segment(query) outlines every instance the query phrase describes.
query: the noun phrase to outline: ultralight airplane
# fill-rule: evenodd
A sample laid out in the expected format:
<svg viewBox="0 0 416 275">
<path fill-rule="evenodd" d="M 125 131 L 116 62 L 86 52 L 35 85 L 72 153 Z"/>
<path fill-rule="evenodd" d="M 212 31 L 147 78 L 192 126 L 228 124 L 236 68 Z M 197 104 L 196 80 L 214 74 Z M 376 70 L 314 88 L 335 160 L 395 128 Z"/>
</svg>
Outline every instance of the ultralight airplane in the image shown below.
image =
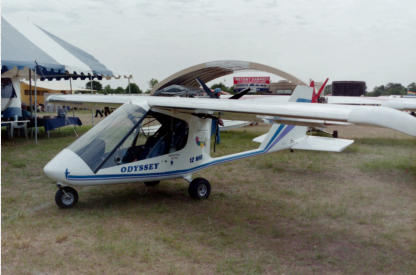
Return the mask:
<svg viewBox="0 0 416 275">
<path fill-rule="evenodd" d="M 356 124 L 373 125 L 390 128 L 416 137 L 416 118 L 402 112 L 390 108 L 365 106 L 346 106 L 327 104 L 311 104 L 312 88 L 304 86 L 297 86 L 289 101 L 283 103 L 231 100 L 221 100 L 210 98 L 189 98 L 146 96 L 63 95 L 52 95 L 47 100 L 52 103 L 77 106 L 95 106 L 99 104 L 106 106 L 122 106 L 83 135 L 53 158 L 44 168 L 45 174 L 57 182 L 58 189 L 55 196 L 55 201 L 60 208 L 68 208 L 74 206 L 78 200 L 78 193 L 72 186 L 84 186 L 138 182 L 144 182 L 147 186 L 155 185 L 161 180 L 176 178 L 184 178 L 189 184 L 188 192 L 191 197 L 197 199 L 207 199 L 211 191 L 211 184 L 204 178 L 193 178 L 193 174 L 202 169 L 227 162 L 286 149 L 312 150 L 340 152 L 351 144 L 353 140 L 312 136 L 306 135 L 308 126 L 321 126 L 324 121 Z M 255 139 L 261 145 L 256 149 L 219 157 L 212 157 L 210 153 L 212 121 L 232 113 L 233 118 L 241 114 L 245 120 L 252 120 L 258 115 L 264 115 L 276 118 L 277 122 L 284 118 L 285 124 L 273 123 L 266 134 Z M 150 134 L 144 129 L 156 126 L 157 130 Z"/>
</svg>

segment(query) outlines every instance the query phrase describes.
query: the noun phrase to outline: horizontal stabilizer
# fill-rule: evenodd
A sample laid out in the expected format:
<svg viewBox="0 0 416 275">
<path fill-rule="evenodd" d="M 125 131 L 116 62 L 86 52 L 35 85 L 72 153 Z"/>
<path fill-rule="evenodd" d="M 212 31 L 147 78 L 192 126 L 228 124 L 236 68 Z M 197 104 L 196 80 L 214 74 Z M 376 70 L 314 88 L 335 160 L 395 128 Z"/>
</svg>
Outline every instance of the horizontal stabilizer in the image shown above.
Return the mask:
<svg viewBox="0 0 416 275">
<path fill-rule="evenodd" d="M 253 139 L 253 142 L 262 143 L 267 136 L 267 132 L 266 134 L 264 134 Z"/>
<path fill-rule="evenodd" d="M 354 142 L 353 140 L 345 139 L 332 138 L 312 136 L 306 136 L 294 144 L 290 149 L 307 150 L 325 151 L 336 152 L 340 152 L 350 145 Z"/>
<path fill-rule="evenodd" d="M 222 131 L 224 131 L 238 128 L 250 125 L 251 122 L 247 121 L 233 120 L 223 120 L 223 126 L 220 125 L 219 129 Z"/>
</svg>

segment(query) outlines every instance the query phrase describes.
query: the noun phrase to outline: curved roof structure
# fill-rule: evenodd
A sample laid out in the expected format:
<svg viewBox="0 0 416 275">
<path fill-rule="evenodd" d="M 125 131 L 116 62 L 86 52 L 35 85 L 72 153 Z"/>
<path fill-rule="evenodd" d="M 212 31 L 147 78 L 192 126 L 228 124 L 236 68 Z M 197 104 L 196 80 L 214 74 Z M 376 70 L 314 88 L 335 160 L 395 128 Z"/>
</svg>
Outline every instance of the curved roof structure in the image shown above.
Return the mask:
<svg viewBox="0 0 416 275">
<path fill-rule="evenodd" d="M 168 77 L 157 84 L 151 91 L 153 93 L 157 90 L 161 89 L 174 84 L 187 86 L 193 88 L 198 88 L 200 84 L 195 80 L 197 76 L 206 83 L 217 78 L 240 71 L 249 70 L 262 71 L 277 75 L 297 85 L 306 85 L 305 83 L 294 76 L 288 73 L 273 67 L 253 62 L 233 60 L 222 60 L 218 61 L 215 61 L 203 63 L 184 69 Z"/>
</svg>

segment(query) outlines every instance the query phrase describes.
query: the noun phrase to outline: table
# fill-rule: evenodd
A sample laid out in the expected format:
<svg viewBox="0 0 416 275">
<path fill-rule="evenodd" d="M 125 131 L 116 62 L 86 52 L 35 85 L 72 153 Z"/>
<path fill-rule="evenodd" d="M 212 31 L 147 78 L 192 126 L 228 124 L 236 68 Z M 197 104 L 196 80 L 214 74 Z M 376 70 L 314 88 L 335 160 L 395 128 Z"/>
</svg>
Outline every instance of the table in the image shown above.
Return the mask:
<svg viewBox="0 0 416 275">
<path fill-rule="evenodd" d="M 64 126 L 71 125 L 76 125 L 81 126 L 82 124 L 81 120 L 77 117 L 56 117 L 52 118 L 38 118 L 38 127 L 42 127 L 43 126 L 48 135 L 48 138 L 50 135 L 50 131 Z"/>
<path fill-rule="evenodd" d="M 82 124 L 81 120 L 77 117 L 57 117 L 53 118 L 46 118 L 38 119 L 38 122 L 42 120 L 43 120 L 43 124 L 45 131 L 49 132 L 48 131 L 68 125 L 77 125 L 81 126 Z"/>
<path fill-rule="evenodd" d="M 13 121 L 1 121 L 1 126 L 3 127 L 4 125 L 7 129 L 8 135 L 11 140 L 14 136 L 14 130 L 17 129 L 24 129 L 25 136 L 26 140 L 28 138 L 27 131 L 27 126 L 30 121 L 31 120 L 17 120 Z"/>
</svg>

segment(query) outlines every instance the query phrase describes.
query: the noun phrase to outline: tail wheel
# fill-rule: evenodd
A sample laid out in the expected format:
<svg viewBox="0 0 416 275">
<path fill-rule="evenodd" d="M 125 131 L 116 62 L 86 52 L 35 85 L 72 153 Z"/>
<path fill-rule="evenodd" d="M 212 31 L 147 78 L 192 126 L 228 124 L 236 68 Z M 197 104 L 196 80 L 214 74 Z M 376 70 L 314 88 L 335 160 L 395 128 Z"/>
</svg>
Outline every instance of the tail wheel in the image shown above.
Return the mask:
<svg viewBox="0 0 416 275">
<path fill-rule="evenodd" d="M 78 194 L 76 190 L 71 187 L 67 186 L 63 187 L 58 190 L 57 191 L 55 195 L 55 201 L 57 205 L 61 208 L 70 208 L 74 206 L 78 201 Z"/>
<path fill-rule="evenodd" d="M 205 179 L 203 178 L 195 178 L 190 184 L 188 190 L 189 194 L 191 198 L 199 200 L 206 199 L 209 197 L 211 189 L 210 183 Z"/>
</svg>

